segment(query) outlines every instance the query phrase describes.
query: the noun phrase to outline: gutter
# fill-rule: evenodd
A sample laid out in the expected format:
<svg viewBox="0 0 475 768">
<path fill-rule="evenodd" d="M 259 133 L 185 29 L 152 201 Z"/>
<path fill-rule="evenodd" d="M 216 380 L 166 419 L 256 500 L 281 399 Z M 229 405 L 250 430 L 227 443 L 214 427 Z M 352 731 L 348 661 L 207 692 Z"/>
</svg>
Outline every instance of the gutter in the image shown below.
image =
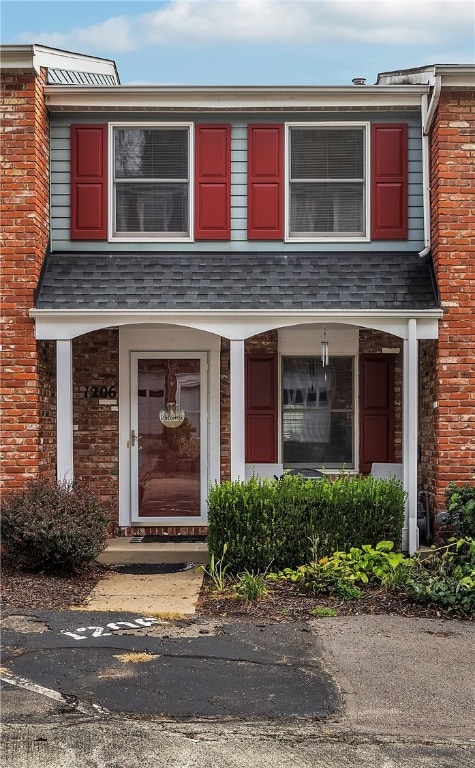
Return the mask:
<svg viewBox="0 0 475 768">
<path fill-rule="evenodd" d="M 422 144 L 422 170 L 423 192 L 424 247 L 424 248 L 418 255 L 423 258 L 429 254 L 431 249 L 431 199 L 430 176 L 430 157 L 429 136 L 439 101 L 441 92 L 442 80 L 440 75 L 436 75 L 433 82 L 433 89 L 430 104 L 427 94 L 422 95 L 421 100 Z"/>
</svg>

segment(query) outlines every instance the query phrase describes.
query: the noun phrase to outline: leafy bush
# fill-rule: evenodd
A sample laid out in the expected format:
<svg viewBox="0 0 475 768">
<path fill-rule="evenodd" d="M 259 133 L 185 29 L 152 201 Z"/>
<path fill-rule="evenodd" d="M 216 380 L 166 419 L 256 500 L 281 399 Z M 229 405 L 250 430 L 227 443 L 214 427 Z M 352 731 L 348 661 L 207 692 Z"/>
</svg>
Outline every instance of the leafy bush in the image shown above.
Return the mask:
<svg viewBox="0 0 475 768">
<path fill-rule="evenodd" d="M 93 560 L 104 549 L 109 516 L 107 510 L 100 500 L 87 487 L 65 483 L 57 484 L 40 481 L 10 495 L 2 501 L 1 518 L 1 533 L 6 556 L 20 566 L 34 570 L 47 569 L 72 569 L 79 564 Z"/>
<path fill-rule="evenodd" d="M 475 487 L 468 484 L 460 486 L 455 483 L 451 483 L 447 486 L 446 493 L 446 498 L 448 517 L 448 523 L 453 526 L 459 536 L 464 537 L 475 537 Z"/>
<path fill-rule="evenodd" d="M 394 479 L 387 480 L 341 475 L 333 479 L 310 480 L 297 475 L 286 475 L 278 480 L 261 480 L 255 477 L 246 482 L 230 481 L 212 487 L 209 494 L 208 545 L 211 553 L 221 553 L 224 543 L 228 543 L 227 560 L 231 571 L 238 572 L 245 569 L 257 572 L 266 570 L 272 561 L 273 568 L 293 567 L 314 559 L 312 543 L 318 540 L 318 553 L 320 557 L 334 552 L 368 544 L 375 546 L 380 539 L 401 542 L 404 516 L 404 492 L 400 483 Z"/>
<path fill-rule="evenodd" d="M 333 595 L 345 600 L 359 599 L 362 593 L 360 588 L 355 585 L 356 578 L 346 569 L 339 566 L 333 559 L 325 558 L 294 568 L 286 568 L 277 573 L 270 574 L 268 578 L 278 580 L 283 579 L 317 594 Z"/>
<path fill-rule="evenodd" d="M 406 583 L 406 589 L 410 597 L 418 602 L 433 603 L 455 612 L 461 612 L 471 615 L 475 615 L 475 539 L 470 537 L 458 539 L 454 538 L 450 540 L 448 545 L 433 551 L 428 557 L 421 559 L 415 567 Z"/>
<path fill-rule="evenodd" d="M 335 567 L 347 572 L 358 583 L 367 584 L 371 582 L 377 582 L 389 589 L 393 589 L 403 585 L 408 577 L 409 570 L 414 563 L 413 559 L 404 556 L 402 552 L 395 552 L 393 541 L 382 541 L 377 543 L 375 548 L 365 543 L 361 548 L 353 547 L 347 552 L 335 552 L 330 560 Z"/>
<path fill-rule="evenodd" d="M 316 593 L 331 594 L 346 599 L 358 599 L 361 595 L 360 585 L 365 585 L 371 582 L 378 582 L 392 588 L 405 582 L 413 559 L 404 557 L 402 553 L 393 551 L 394 544 L 390 541 L 381 541 L 374 548 L 370 545 L 364 545 L 360 548 L 353 547 L 347 552 L 337 551 L 330 557 L 324 557 L 294 569 L 286 568 L 279 572 L 272 574 L 271 578 L 287 580 Z"/>
</svg>

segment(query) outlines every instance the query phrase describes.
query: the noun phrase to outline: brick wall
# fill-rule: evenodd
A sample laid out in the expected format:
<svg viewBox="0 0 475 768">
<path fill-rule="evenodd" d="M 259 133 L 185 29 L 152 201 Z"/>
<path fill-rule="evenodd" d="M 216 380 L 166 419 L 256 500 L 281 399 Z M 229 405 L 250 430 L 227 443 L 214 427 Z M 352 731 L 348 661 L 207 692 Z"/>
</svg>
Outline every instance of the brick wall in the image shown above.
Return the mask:
<svg viewBox="0 0 475 768">
<path fill-rule="evenodd" d="M 89 482 L 92 490 L 111 506 L 111 528 L 116 530 L 118 523 L 118 462 L 119 412 L 110 405 L 101 404 L 101 398 L 91 396 L 91 387 L 113 387 L 118 395 L 119 371 L 119 335 L 117 330 L 104 330 L 79 337 L 73 341 L 73 375 L 74 471 L 76 480 Z"/>
<path fill-rule="evenodd" d="M 436 481 L 438 457 L 437 397 L 436 390 L 437 390 L 435 373 L 437 368 L 437 340 L 421 340 L 419 344 L 419 433 L 420 461 L 418 469 L 418 486 L 429 493 L 431 510 L 433 509 L 436 495 Z"/>
<path fill-rule="evenodd" d="M 444 492 L 448 481 L 466 482 L 472 481 L 475 468 L 475 91 L 453 92 L 448 90 L 441 95 L 431 137 L 432 238 L 434 262 L 444 315 L 439 327 L 438 356 L 436 371 L 435 393 L 438 404 L 438 454 L 435 472 L 435 509 L 444 508 Z"/>
<path fill-rule="evenodd" d="M 39 76 L 29 73 L 2 71 L 0 83 L 2 100 L 1 152 L 2 172 L 1 199 L 2 231 L 2 373 L 1 390 L 3 410 L 0 439 L 2 446 L 1 486 L 4 492 L 23 486 L 28 479 L 35 479 L 41 474 L 49 476 L 54 469 L 49 459 L 44 460 L 41 441 L 49 440 L 42 426 L 42 412 L 48 411 L 49 391 L 44 389 L 41 373 L 48 368 L 42 345 L 36 342 L 34 335 L 34 324 L 27 314 L 35 302 L 33 297 L 48 240 L 49 210 L 48 185 L 48 118 L 43 95 L 44 73 Z"/>
</svg>

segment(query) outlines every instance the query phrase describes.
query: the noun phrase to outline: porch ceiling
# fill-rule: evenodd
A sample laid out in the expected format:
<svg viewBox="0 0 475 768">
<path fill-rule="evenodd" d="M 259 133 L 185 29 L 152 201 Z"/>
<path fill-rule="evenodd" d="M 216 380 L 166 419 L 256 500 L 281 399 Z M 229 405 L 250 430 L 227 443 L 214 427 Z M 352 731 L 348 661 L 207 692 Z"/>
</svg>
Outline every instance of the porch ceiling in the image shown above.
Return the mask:
<svg viewBox="0 0 475 768">
<path fill-rule="evenodd" d="M 36 296 L 36 310 L 79 310 L 97 312 L 103 310 L 184 310 L 255 310 L 259 311 L 306 310 L 364 310 L 402 311 L 434 310 L 438 306 L 429 264 L 421 259 L 418 253 L 378 252 L 255 253 L 243 252 L 211 253 L 171 252 L 149 253 L 54 253 L 48 255 Z"/>
</svg>

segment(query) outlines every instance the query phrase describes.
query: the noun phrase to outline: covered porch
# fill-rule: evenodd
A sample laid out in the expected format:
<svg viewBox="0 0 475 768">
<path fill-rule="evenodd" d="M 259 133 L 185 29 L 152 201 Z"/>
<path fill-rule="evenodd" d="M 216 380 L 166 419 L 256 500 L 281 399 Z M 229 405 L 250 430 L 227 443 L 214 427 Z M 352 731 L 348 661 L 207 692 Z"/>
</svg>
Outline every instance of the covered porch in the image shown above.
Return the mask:
<svg viewBox="0 0 475 768">
<path fill-rule="evenodd" d="M 119 526 L 131 526 L 131 475 L 134 465 L 129 403 L 130 395 L 130 349 L 134 347 L 162 350 L 165 336 L 169 339 L 169 354 L 184 354 L 183 350 L 197 348 L 206 351 L 206 365 L 209 375 L 205 388 L 208 403 L 206 445 L 201 456 L 205 488 L 222 477 L 220 466 L 220 408 L 221 404 L 219 348 L 222 338 L 229 342 L 229 367 L 230 479 L 244 479 L 252 473 L 270 476 L 283 470 L 282 424 L 279 425 L 279 449 L 276 463 L 249 462 L 246 452 L 246 340 L 270 331 L 278 331 L 292 349 L 292 338 L 310 336 L 315 339 L 313 353 L 319 355 L 320 340 L 327 328 L 337 328 L 343 337 L 356 329 L 379 331 L 402 340 L 402 439 L 401 454 L 407 503 L 403 545 L 411 553 L 418 548 L 417 509 L 418 475 L 418 347 L 421 340 L 437 338 L 438 310 L 404 312 L 316 310 L 273 312 L 228 310 L 186 313 L 173 311 L 113 312 L 106 310 L 92 317 L 90 312 L 70 310 L 60 313 L 35 311 L 38 338 L 55 340 L 57 369 L 56 394 L 57 446 L 57 476 L 59 480 L 74 478 L 73 339 L 106 328 L 118 328 L 121 339 L 121 370 L 118 390 L 119 430 Z M 357 447 L 355 463 L 348 471 L 358 472 L 359 460 Z M 206 526 L 206 515 L 203 511 L 195 523 Z M 169 518 L 162 523 L 177 524 L 178 520 Z M 286 348 L 282 341 L 278 344 L 284 353 Z M 187 519 L 188 526 L 196 521 Z"/>
</svg>

